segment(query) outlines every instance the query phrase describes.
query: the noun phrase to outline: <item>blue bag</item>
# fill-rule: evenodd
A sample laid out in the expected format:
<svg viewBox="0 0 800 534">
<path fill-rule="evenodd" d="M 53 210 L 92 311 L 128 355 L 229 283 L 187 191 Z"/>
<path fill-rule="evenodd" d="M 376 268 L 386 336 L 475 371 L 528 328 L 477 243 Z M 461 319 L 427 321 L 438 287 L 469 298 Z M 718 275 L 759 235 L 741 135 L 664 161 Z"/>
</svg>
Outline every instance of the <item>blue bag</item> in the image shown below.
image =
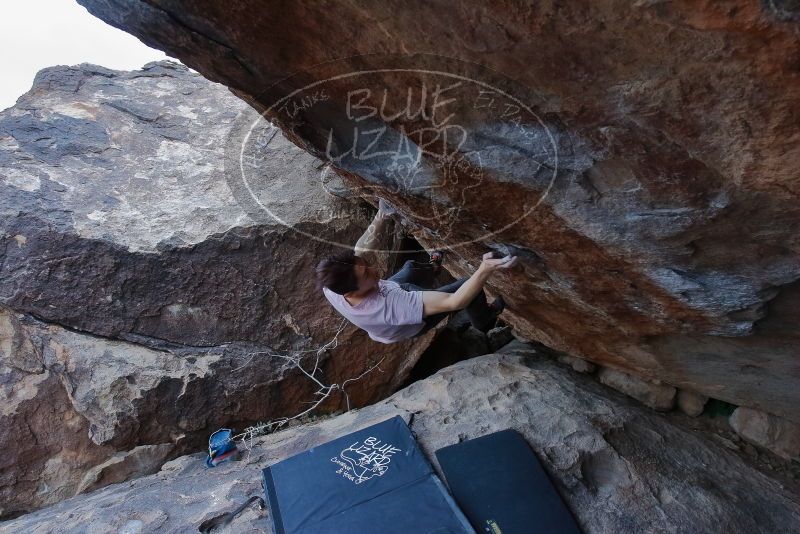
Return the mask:
<svg viewBox="0 0 800 534">
<path fill-rule="evenodd" d="M 206 463 L 207 467 L 214 467 L 223 462 L 234 458 L 239 453 L 235 441 L 231 440 L 233 433 L 231 429 L 220 429 L 212 434 L 209 439 L 209 453 L 206 459 Z"/>
</svg>

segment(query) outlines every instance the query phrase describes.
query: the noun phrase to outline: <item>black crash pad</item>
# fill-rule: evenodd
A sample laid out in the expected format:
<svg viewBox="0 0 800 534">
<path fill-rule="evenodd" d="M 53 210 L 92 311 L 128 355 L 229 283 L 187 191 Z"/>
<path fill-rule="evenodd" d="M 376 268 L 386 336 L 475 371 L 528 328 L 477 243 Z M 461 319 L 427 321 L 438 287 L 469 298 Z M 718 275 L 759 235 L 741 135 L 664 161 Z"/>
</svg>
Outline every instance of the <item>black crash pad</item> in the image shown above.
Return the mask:
<svg viewBox="0 0 800 534">
<path fill-rule="evenodd" d="M 535 454 L 523 437 L 512 428 L 439 449 L 435 453 L 441 467 L 446 482 L 455 500 L 477 531 L 495 534 L 579 534 L 580 530 L 569 510 L 559 495 Z"/>
</svg>

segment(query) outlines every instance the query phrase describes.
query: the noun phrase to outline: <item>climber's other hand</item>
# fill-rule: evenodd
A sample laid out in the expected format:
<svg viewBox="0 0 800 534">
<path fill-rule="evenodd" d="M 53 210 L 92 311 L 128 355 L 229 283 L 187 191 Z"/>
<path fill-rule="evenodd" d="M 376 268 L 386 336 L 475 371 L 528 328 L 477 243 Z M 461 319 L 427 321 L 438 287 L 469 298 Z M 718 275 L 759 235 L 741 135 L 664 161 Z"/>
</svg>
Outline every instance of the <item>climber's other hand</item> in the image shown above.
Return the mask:
<svg viewBox="0 0 800 534">
<path fill-rule="evenodd" d="M 385 216 L 390 216 L 396 213 L 396 209 L 393 205 L 388 202 L 384 200 L 379 198 L 378 211 L 381 214 Z"/>
</svg>

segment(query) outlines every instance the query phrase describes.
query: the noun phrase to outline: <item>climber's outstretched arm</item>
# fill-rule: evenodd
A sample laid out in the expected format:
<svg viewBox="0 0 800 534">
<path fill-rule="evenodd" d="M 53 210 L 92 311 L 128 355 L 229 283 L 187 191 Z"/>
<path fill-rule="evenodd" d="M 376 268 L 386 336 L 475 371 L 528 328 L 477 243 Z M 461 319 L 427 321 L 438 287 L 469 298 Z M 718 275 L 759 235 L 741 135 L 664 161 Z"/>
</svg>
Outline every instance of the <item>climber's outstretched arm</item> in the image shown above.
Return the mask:
<svg viewBox="0 0 800 534">
<path fill-rule="evenodd" d="M 354 252 L 356 256 L 363 257 L 374 251 L 380 247 L 380 241 L 385 232 L 387 224 L 390 218 L 389 208 L 381 201 L 379 204 L 379 209 L 369 226 L 361 237 L 357 241 L 354 247 Z"/>
<path fill-rule="evenodd" d="M 484 255 L 480 266 L 472 276 L 468 279 L 453 293 L 448 293 L 436 291 L 422 291 L 424 317 L 436 314 L 456 311 L 465 308 L 476 297 L 492 274 L 497 270 L 510 268 L 517 264 L 516 256 L 508 256 L 498 259 L 493 258 L 493 254 L 489 252 Z"/>
</svg>

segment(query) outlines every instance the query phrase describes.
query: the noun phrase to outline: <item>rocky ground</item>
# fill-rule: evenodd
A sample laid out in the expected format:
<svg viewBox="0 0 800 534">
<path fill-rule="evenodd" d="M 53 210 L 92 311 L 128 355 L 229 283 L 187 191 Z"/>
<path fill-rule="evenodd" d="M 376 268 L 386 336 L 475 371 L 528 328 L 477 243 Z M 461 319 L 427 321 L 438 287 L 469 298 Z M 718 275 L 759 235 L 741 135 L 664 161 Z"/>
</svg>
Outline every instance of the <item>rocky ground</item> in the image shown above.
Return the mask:
<svg viewBox="0 0 800 534">
<path fill-rule="evenodd" d="M 411 385 L 377 404 L 329 418 L 300 425 L 254 440 L 239 462 L 230 462 L 213 469 L 204 468 L 202 454 L 181 457 L 166 464 L 160 472 L 126 483 L 112 485 L 1 525 L 1 532 L 196 532 L 200 523 L 231 509 L 251 495 L 260 494 L 260 469 L 281 459 L 395 415 L 405 418 L 438 473 L 434 452 L 438 448 L 509 427 L 523 434 L 540 459 L 583 530 L 588 533 L 651 532 L 790 532 L 800 528 L 800 485 L 783 471 L 757 465 L 743 450 L 743 442 L 700 428 L 698 421 L 679 414 L 665 415 L 654 412 L 604 386 L 590 376 L 575 371 L 528 344 L 514 342 L 495 353 L 459 362 Z M 238 516 L 227 532 L 270 532 L 268 516 L 254 507 Z"/>
</svg>

